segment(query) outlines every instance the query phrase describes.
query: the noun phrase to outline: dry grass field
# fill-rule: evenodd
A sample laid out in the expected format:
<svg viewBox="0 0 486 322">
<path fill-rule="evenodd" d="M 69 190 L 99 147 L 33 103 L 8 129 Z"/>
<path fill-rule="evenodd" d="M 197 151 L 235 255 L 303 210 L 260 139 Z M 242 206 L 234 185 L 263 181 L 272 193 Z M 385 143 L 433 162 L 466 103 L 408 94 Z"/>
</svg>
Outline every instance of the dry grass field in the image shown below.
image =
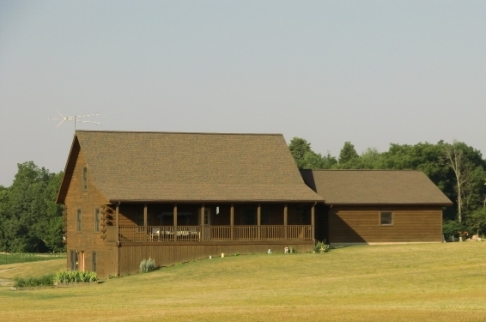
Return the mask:
<svg viewBox="0 0 486 322">
<path fill-rule="evenodd" d="M 8 287 L 0 287 L 0 321 L 280 321 L 486 321 L 486 242 L 381 246 L 358 246 L 334 249 L 324 254 L 260 254 L 209 259 L 163 268 L 154 272 L 112 279 L 96 285 L 20 290 L 12 290 Z M 0 266 L 0 278 L 41 274 L 65 268 L 65 259 L 25 264 L 5 270 L 5 265 Z"/>
</svg>

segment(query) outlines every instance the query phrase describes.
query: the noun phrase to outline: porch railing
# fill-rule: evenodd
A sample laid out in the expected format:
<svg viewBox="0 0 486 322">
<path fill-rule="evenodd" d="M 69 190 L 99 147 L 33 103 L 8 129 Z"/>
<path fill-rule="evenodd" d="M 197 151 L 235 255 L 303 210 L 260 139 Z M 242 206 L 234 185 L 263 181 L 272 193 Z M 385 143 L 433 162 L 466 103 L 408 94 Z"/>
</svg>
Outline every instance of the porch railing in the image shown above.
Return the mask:
<svg viewBox="0 0 486 322">
<path fill-rule="evenodd" d="M 119 226 L 119 237 L 120 241 L 141 242 L 162 242 L 185 241 L 257 241 L 298 240 L 312 240 L 312 225 L 287 225 L 287 236 L 285 236 L 285 226 L 281 225 L 262 225 L 258 230 L 259 226 L 249 225 L 250 226 L 237 225 L 235 226 L 202 226 L 183 226 L 148 226 L 145 228 L 142 226 Z M 116 236 L 115 227 L 110 227 L 107 233 L 111 242 Z"/>
</svg>

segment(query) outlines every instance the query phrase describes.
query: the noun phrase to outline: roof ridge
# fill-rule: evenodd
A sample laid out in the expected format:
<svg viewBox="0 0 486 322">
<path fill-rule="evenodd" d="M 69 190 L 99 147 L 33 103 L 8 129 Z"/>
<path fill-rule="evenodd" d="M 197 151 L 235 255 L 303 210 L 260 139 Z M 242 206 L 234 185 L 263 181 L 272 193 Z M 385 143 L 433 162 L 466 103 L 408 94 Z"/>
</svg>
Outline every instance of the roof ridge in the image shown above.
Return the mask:
<svg viewBox="0 0 486 322">
<path fill-rule="evenodd" d="M 183 132 L 149 131 L 127 131 L 105 130 L 76 130 L 75 133 L 81 133 L 79 132 L 90 133 L 104 133 L 127 134 L 132 133 L 137 134 L 171 134 L 192 135 L 196 134 L 201 135 L 226 135 L 231 136 L 235 135 L 248 136 L 284 136 L 280 133 L 238 133 L 216 132 Z"/>
</svg>

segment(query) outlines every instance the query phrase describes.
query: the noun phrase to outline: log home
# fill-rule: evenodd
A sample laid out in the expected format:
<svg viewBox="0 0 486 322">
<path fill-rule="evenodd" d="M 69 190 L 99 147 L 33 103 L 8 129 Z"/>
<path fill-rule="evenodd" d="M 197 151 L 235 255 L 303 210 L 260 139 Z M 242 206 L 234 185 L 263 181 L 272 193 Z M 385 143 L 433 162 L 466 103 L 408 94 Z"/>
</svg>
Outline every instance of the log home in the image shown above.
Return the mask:
<svg viewBox="0 0 486 322">
<path fill-rule="evenodd" d="M 332 245 L 395 243 L 426 242 L 441 242 L 443 237 L 442 232 L 442 226 L 443 208 L 452 205 L 451 201 L 445 196 L 423 172 L 403 170 L 300 170 L 306 184 L 325 199 L 325 204 L 320 204 L 316 209 L 316 238 L 320 240 L 326 240 Z"/>
<path fill-rule="evenodd" d="M 187 261 L 212 255 L 283 250 L 287 246 L 292 246 L 299 251 L 311 251 L 314 245 L 315 204 L 323 202 L 323 198 L 305 185 L 282 135 L 272 134 L 226 134 L 95 131 L 76 131 L 71 147 L 57 201 L 64 205 L 64 238 L 68 251 L 67 269 L 96 271 L 100 277 L 138 272 L 141 259 L 152 257 L 159 266 Z"/>
</svg>

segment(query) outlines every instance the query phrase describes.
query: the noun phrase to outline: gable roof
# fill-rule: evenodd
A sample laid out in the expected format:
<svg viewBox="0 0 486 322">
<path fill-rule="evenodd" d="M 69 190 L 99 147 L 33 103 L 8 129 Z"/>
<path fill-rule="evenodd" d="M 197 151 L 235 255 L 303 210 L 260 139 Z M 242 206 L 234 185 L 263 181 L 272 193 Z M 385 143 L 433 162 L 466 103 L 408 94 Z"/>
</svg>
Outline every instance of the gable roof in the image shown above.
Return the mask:
<svg viewBox="0 0 486 322">
<path fill-rule="evenodd" d="M 390 204 L 411 205 L 432 205 L 449 206 L 453 204 L 428 177 L 422 171 L 404 170 L 300 170 L 306 184 L 325 199 L 326 204 L 339 205 L 360 205 L 375 204 L 386 205 Z"/>
<path fill-rule="evenodd" d="M 86 161 L 90 179 L 96 187 L 110 202 L 127 201 L 232 201 L 299 201 L 308 202 L 323 201 L 321 197 L 305 185 L 282 135 L 278 134 L 235 134 L 144 132 L 84 131 L 77 130 L 75 136 L 57 202 L 63 203 L 74 164 L 73 159 L 77 158 L 77 150 L 81 150 Z"/>
</svg>

